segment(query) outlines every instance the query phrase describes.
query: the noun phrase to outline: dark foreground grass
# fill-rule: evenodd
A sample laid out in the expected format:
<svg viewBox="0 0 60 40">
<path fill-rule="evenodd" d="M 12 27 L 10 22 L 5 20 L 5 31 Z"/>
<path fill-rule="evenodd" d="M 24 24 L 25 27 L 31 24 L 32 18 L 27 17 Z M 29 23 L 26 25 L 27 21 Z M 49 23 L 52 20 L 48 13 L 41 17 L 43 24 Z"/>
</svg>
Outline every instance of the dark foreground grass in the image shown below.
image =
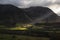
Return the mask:
<svg viewBox="0 0 60 40">
<path fill-rule="evenodd" d="M 34 37 L 30 36 L 18 35 L 14 35 L 4 34 L 0 34 L 0 40 L 49 40 L 49 38 L 41 37 Z"/>
</svg>

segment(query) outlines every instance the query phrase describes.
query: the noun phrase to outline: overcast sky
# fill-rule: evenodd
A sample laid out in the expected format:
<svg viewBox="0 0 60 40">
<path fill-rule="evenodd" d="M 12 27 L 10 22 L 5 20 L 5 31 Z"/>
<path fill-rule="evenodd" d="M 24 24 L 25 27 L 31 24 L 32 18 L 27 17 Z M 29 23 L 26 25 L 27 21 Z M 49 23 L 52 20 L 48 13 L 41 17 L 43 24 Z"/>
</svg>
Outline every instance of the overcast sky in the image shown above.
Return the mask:
<svg viewBox="0 0 60 40">
<path fill-rule="evenodd" d="M 48 7 L 53 10 L 56 14 L 60 16 L 60 0 L 0 0 L 0 4 L 11 4 L 21 8 L 26 8 L 32 6 L 41 6 Z"/>
</svg>

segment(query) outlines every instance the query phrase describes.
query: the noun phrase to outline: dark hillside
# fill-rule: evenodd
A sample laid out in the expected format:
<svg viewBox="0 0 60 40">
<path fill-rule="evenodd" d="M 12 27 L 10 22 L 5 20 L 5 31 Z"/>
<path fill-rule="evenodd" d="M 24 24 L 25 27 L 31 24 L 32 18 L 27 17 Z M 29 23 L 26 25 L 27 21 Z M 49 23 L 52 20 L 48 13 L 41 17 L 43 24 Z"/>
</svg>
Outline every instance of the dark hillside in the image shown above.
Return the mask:
<svg viewBox="0 0 60 40">
<path fill-rule="evenodd" d="M 42 22 L 45 21 L 43 22 L 49 21 L 53 21 L 57 19 L 55 18 L 59 17 L 50 9 L 46 7 L 45 7 L 35 6 L 37 7 L 33 7 L 27 8 L 25 9 L 26 13 L 30 18 L 31 20 L 32 18 L 32 23 Z"/>
<path fill-rule="evenodd" d="M 24 15 L 21 13 L 23 12 L 22 9 L 20 9 L 14 6 L 9 4 L 5 5 L 0 4 L 0 24 L 2 25 L 11 26 L 9 27 L 14 26 L 15 26 L 18 20 L 20 15 Z"/>
<path fill-rule="evenodd" d="M 56 20 L 56 19 L 58 16 L 50 9 L 46 7 L 39 7 L 41 6 L 27 8 L 24 9 L 16 7 L 16 6 L 8 4 L 4 5 L 0 4 L 0 24 L 3 25 L 7 26 L 8 27 L 15 27 L 16 25 L 16 23 L 21 23 L 19 24 L 23 23 L 21 24 L 29 23 L 33 23 L 31 24 L 36 23 L 41 22 L 39 23 L 43 22 L 52 21 Z"/>
</svg>

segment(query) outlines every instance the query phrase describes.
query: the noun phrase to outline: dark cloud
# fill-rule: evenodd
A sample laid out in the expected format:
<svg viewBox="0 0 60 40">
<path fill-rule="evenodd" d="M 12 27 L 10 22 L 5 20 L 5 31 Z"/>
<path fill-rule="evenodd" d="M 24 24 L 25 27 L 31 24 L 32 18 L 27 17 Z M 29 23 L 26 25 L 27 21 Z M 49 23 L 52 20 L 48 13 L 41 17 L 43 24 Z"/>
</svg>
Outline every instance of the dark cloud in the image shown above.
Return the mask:
<svg viewBox="0 0 60 40">
<path fill-rule="evenodd" d="M 26 7 L 31 6 L 48 6 L 54 4 L 60 4 L 60 0 L 0 0 L 0 4 L 12 4 L 18 6 L 22 6 Z"/>
</svg>

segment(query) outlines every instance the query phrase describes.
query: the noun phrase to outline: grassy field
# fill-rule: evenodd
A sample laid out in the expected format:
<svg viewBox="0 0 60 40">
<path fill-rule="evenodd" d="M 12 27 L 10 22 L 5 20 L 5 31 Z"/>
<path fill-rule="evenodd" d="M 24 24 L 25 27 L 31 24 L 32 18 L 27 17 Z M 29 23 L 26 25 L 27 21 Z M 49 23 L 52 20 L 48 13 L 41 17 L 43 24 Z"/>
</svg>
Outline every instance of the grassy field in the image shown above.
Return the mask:
<svg viewBox="0 0 60 40">
<path fill-rule="evenodd" d="M 0 34 L 0 40 L 49 40 L 49 38 L 43 37 L 35 37 L 22 35 L 14 35 L 4 34 Z M 21 27 L 9 28 L 7 28 L 3 26 L 1 26 L 0 29 L 5 29 L 10 30 L 32 30 L 27 28 Z M 55 32 L 59 34 L 54 34 L 60 38 L 60 31 L 57 31 Z M 35 28 L 33 29 L 39 31 L 41 29 L 37 30 L 37 28 Z M 48 31 L 49 33 L 50 35 L 50 31 Z M 1 31 L 3 30 L 0 30 Z M 53 32 L 53 31 L 52 30 L 52 32 Z"/>
<path fill-rule="evenodd" d="M 0 40 L 49 40 L 49 38 L 41 37 L 34 37 L 30 36 L 18 35 L 14 35 L 4 34 L 0 34 Z"/>
</svg>

